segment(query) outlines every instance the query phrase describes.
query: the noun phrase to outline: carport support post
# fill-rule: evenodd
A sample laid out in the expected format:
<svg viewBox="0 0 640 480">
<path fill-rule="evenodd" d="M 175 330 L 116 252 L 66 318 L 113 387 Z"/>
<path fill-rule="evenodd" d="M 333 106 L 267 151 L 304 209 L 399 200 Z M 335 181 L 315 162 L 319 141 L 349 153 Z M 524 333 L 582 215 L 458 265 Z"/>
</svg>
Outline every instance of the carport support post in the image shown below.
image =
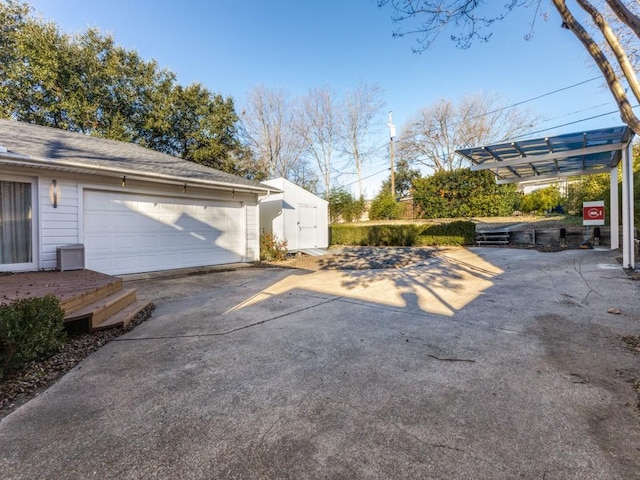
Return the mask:
<svg viewBox="0 0 640 480">
<path fill-rule="evenodd" d="M 623 225 L 623 268 L 635 269 L 634 246 L 635 242 L 634 227 L 634 208 L 633 179 L 631 147 L 630 141 L 622 151 L 622 212 L 623 216 L 622 221 Z"/>
<path fill-rule="evenodd" d="M 618 189 L 618 171 L 617 166 L 611 168 L 610 173 L 610 238 L 611 250 L 616 250 L 620 247 L 619 230 L 619 212 Z"/>
</svg>

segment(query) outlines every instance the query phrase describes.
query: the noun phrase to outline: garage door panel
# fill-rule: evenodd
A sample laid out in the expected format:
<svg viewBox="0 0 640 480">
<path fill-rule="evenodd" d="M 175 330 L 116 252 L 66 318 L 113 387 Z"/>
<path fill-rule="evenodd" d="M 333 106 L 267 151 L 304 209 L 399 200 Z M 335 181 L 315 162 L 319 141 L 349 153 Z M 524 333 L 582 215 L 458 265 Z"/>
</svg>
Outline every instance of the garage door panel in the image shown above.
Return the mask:
<svg viewBox="0 0 640 480">
<path fill-rule="evenodd" d="M 243 224 L 244 214 L 240 203 L 207 201 L 199 199 L 188 199 L 127 194 L 86 190 L 84 194 L 85 246 L 87 268 L 113 274 L 131 273 L 167 269 L 226 263 L 241 261 L 246 247 Z"/>
</svg>

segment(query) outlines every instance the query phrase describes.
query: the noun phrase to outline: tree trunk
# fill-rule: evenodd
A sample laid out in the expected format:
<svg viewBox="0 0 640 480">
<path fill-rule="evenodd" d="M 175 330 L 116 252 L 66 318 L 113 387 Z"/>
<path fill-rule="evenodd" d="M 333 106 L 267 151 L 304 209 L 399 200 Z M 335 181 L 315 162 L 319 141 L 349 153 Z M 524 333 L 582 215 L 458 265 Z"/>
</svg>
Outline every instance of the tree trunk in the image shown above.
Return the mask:
<svg viewBox="0 0 640 480">
<path fill-rule="evenodd" d="M 563 26 L 565 26 L 578 38 L 601 71 L 612 94 L 619 108 L 622 119 L 636 134 L 640 134 L 640 121 L 633 111 L 624 89 L 616 75 L 610 63 L 596 42 L 576 19 L 566 5 L 565 0 L 552 0 L 563 21 Z"/>
</svg>

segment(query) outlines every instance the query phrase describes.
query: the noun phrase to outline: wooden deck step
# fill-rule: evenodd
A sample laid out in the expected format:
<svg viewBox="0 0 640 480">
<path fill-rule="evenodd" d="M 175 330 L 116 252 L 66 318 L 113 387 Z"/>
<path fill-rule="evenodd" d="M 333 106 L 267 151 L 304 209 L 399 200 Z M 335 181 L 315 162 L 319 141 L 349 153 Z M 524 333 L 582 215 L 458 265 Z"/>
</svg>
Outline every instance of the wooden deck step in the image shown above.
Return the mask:
<svg viewBox="0 0 640 480">
<path fill-rule="evenodd" d="M 136 315 L 152 303 L 150 300 L 138 299 L 123 309 L 108 318 L 104 321 L 93 326 L 93 330 L 99 330 L 123 326 L 127 326 Z"/>
<path fill-rule="evenodd" d="M 108 318 L 132 303 L 136 300 L 136 289 L 120 290 L 96 301 L 93 303 L 81 309 L 77 310 L 64 318 L 66 322 L 74 321 L 86 318 L 91 318 L 91 329 L 103 322 Z"/>
<path fill-rule="evenodd" d="M 61 306 L 67 315 L 69 315 L 86 308 L 96 302 L 121 290 L 122 288 L 122 279 L 116 279 L 112 282 L 104 285 L 93 287 L 76 295 L 72 296 L 61 301 Z"/>
</svg>

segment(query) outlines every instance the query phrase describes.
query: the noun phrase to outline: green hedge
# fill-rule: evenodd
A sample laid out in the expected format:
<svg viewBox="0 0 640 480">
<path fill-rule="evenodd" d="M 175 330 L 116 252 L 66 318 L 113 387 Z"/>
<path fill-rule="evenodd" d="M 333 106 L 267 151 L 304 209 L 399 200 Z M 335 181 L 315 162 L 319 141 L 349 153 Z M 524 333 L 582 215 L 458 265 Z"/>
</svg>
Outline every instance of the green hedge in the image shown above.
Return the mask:
<svg viewBox="0 0 640 480">
<path fill-rule="evenodd" d="M 55 296 L 47 295 L 43 297 L 24 298 L 16 300 L 9 304 L 0 304 L 0 378 L 2 378 L 4 369 L 11 367 L 18 367 L 27 362 L 41 357 L 58 349 L 62 344 L 65 338 L 64 326 L 63 322 L 64 312 Z"/>
<path fill-rule="evenodd" d="M 475 223 L 467 221 L 457 221 L 435 225 L 404 224 L 400 225 L 335 225 L 331 227 L 331 244 L 338 245 L 385 246 L 406 246 L 453 245 L 470 245 L 474 243 L 475 229 Z"/>
</svg>

